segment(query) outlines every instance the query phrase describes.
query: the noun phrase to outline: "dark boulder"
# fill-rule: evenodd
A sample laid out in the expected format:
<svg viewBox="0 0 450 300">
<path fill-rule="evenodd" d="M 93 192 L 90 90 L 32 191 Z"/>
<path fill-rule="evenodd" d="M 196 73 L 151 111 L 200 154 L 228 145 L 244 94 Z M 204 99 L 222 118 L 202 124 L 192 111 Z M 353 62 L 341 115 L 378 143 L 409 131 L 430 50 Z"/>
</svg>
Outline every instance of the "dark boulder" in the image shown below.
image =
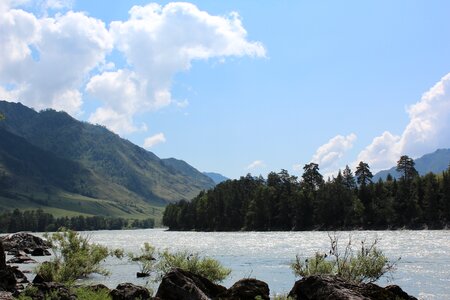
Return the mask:
<svg viewBox="0 0 450 300">
<path fill-rule="evenodd" d="M 391 287 L 383 288 L 374 284 L 363 284 L 351 283 L 335 276 L 308 276 L 296 282 L 293 288 L 289 293 L 289 297 L 299 300 L 326 300 L 330 299 L 339 300 L 412 300 L 417 299 L 408 295 L 398 287 L 395 288 Z"/>
<path fill-rule="evenodd" d="M 13 269 L 12 270 L 16 279 L 16 282 L 20 284 L 24 283 L 28 283 L 29 282 L 27 278 L 22 271 L 17 268 L 17 266 L 13 266 L 9 268 Z"/>
<path fill-rule="evenodd" d="M 36 247 L 38 248 L 33 249 L 30 254 L 33 256 L 50 256 L 51 254 L 47 249 L 40 247 Z"/>
<path fill-rule="evenodd" d="M 115 289 L 110 292 L 110 295 L 113 300 L 125 300 L 140 299 L 144 300 L 148 299 L 152 299 L 150 293 L 146 288 L 134 285 L 135 284 L 127 283 L 121 283 Z"/>
<path fill-rule="evenodd" d="M 0 291 L 6 291 L 13 292 L 17 289 L 16 288 L 17 281 L 14 273 L 14 269 L 10 267 L 6 266 L 6 268 L 0 270 Z"/>
<path fill-rule="evenodd" d="M 9 251 L 13 249 L 19 250 L 30 251 L 30 249 L 41 248 L 47 249 L 51 246 L 48 242 L 38 237 L 28 233 L 22 232 L 18 232 L 20 233 L 11 234 L 1 237 L 0 239 L 3 243 L 4 250 Z"/>
<path fill-rule="evenodd" d="M 35 260 L 26 255 L 20 255 L 12 258 L 7 261 L 8 264 L 22 264 L 37 263 Z"/>
<path fill-rule="evenodd" d="M 164 276 L 156 294 L 156 297 L 161 299 L 168 300 L 184 299 L 189 300 L 199 300 L 215 298 L 219 295 L 226 292 L 226 288 L 215 284 L 206 278 L 181 269 L 174 269 Z"/>
<path fill-rule="evenodd" d="M 5 250 L 4 250 L 2 242 L 0 240 L 0 270 L 2 270 L 6 268 L 6 261 Z"/>
<path fill-rule="evenodd" d="M 223 294 L 218 298 L 223 299 L 229 299 L 252 300 L 259 296 L 261 299 L 268 300 L 270 299 L 270 291 L 268 286 L 265 282 L 255 279 L 247 278 L 249 279 L 242 279 L 237 282 L 231 287 Z"/>
</svg>

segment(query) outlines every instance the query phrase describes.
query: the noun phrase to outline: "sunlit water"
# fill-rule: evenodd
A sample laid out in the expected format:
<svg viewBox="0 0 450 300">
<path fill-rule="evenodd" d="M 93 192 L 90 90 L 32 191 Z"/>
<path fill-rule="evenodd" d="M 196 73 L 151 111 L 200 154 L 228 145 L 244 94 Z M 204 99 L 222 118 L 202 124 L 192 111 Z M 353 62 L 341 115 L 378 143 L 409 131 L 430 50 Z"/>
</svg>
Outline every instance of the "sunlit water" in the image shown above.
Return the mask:
<svg viewBox="0 0 450 300">
<path fill-rule="evenodd" d="M 272 294 L 288 293 L 296 280 L 289 266 L 297 254 L 308 256 L 318 251 L 327 251 L 329 247 L 328 232 L 172 232 L 159 229 L 148 229 L 146 230 L 98 231 L 82 233 L 90 235 L 91 241 L 113 248 L 122 248 L 127 252 L 138 252 L 145 241 L 160 249 L 196 251 L 203 255 L 216 258 L 225 266 L 232 269 L 231 276 L 221 284 L 228 287 L 241 278 L 252 277 L 268 282 Z M 363 239 L 370 241 L 379 238 L 378 245 L 391 260 L 401 259 L 391 280 L 383 279 L 378 282 L 382 285 L 395 284 L 400 286 L 408 293 L 422 299 L 450 299 L 450 230 L 443 231 L 363 231 L 339 232 L 338 235 L 343 244 L 351 234 L 354 243 Z M 105 263 L 105 267 L 112 272 L 109 277 L 93 276 L 87 280 L 102 283 L 114 288 L 120 282 L 130 282 L 144 286 L 149 279 L 138 279 L 135 274 L 139 269 L 138 265 L 127 261 L 110 258 Z"/>
</svg>

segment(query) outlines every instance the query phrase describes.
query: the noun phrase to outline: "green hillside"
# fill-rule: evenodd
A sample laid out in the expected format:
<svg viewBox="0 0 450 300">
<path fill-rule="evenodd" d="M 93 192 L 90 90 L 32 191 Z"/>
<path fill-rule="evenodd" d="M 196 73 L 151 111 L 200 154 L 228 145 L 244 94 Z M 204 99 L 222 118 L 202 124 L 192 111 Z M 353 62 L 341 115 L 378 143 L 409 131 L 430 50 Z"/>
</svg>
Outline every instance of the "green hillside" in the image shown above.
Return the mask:
<svg viewBox="0 0 450 300">
<path fill-rule="evenodd" d="M 19 103 L 0 102 L 0 110 L 6 117 L 0 124 L 0 173 L 1 179 L 0 208 L 14 207 L 31 208 L 41 206 L 71 212 L 90 214 L 100 214 L 117 216 L 159 214 L 162 206 L 170 202 L 192 198 L 202 190 L 214 186 L 213 181 L 185 162 L 171 159 L 162 160 L 152 153 L 139 147 L 111 132 L 104 127 L 78 121 L 63 112 L 48 110 L 37 112 Z M 176 164 L 169 163 L 173 160 Z"/>
</svg>

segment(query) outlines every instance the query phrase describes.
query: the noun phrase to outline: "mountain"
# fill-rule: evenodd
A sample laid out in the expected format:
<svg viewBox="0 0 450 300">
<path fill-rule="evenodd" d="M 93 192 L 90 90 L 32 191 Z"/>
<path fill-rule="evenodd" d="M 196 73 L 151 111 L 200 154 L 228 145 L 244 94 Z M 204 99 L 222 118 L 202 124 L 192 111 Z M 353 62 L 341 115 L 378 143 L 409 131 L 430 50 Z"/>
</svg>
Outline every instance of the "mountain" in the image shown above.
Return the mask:
<svg viewBox="0 0 450 300">
<path fill-rule="evenodd" d="M 210 172 L 204 172 L 202 173 L 212 179 L 215 183 L 216 184 L 218 184 L 227 180 L 229 180 L 230 179 L 218 173 Z"/>
<path fill-rule="evenodd" d="M 87 209 L 81 211 L 94 214 L 100 212 L 102 206 L 113 206 L 126 214 L 129 209 L 131 215 L 143 211 L 156 211 L 154 206 L 161 207 L 168 203 L 184 199 L 191 199 L 201 191 L 213 187 L 214 183 L 211 179 L 183 161 L 174 159 L 162 160 L 152 153 L 113 133 L 104 127 L 78 121 L 64 112 L 49 110 L 37 112 L 19 103 L 0 101 L 0 110 L 7 118 L 0 122 L 0 175 L 4 182 L 14 185 L 0 190 L 0 207 L 14 193 L 13 206 L 20 206 L 23 199 L 30 199 L 31 195 L 44 203 L 46 199 L 49 206 L 65 210 L 64 203 L 57 207 L 51 199 L 55 198 L 80 199 L 81 207 L 90 201 L 100 208 L 95 211 Z M 110 214 L 118 215 L 111 209 Z"/>
<path fill-rule="evenodd" d="M 419 174 L 420 175 L 424 175 L 430 172 L 437 174 L 441 173 L 449 167 L 450 163 L 450 149 L 439 149 L 434 152 L 429 154 L 424 155 L 419 158 L 414 160 L 415 162 L 415 167 Z M 379 178 L 385 180 L 387 175 L 390 174 L 395 178 L 400 178 L 401 176 L 396 170 L 395 166 L 390 169 L 381 171 L 375 174 L 373 180 L 375 182 L 379 180 Z"/>
</svg>

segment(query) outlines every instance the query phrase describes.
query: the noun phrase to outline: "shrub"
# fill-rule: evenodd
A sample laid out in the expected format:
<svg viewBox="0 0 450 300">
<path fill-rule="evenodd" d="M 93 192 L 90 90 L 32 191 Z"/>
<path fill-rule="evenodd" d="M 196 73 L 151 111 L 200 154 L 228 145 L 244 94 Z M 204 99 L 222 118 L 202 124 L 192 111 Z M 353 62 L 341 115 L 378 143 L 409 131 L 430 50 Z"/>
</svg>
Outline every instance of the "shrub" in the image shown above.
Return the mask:
<svg viewBox="0 0 450 300">
<path fill-rule="evenodd" d="M 137 262 L 140 267 L 140 272 L 144 274 L 150 275 L 151 271 L 155 271 L 156 259 L 155 247 L 151 246 L 147 241 L 141 249 L 141 253 L 140 255 L 136 255 L 133 253 L 128 253 L 127 255 L 130 261 Z"/>
<path fill-rule="evenodd" d="M 153 272 L 155 275 L 155 281 L 159 281 L 162 277 L 174 268 L 179 268 L 204 277 L 214 282 L 219 282 L 224 280 L 232 271 L 222 266 L 220 262 L 212 258 L 206 257 L 202 257 L 197 253 L 193 253 L 186 251 L 171 252 L 167 249 L 163 251 L 156 251 L 156 249 L 148 243 L 145 243 L 139 255 L 129 253 L 128 256 L 129 260 L 139 263 L 141 273 L 149 274 Z"/>
<path fill-rule="evenodd" d="M 41 275 L 45 280 L 65 283 L 69 283 L 79 278 L 85 277 L 93 273 L 107 275 L 110 273 L 99 265 L 109 254 L 107 247 L 96 244 L 91 244 L 88 237 L 84 237 L 73 231 L 69 230 L 63 230 L 49 235 L 45 236 L 51 244 L 54 255 L 54 258 L 49 262 L 41 264 L 37 269 L 37 274 Z"/>
<path fill-rule="evenodd" d="M 397 261 L 393 263 L 389 261 L 385 254 L 376 247 L 378 241 L 376 238 L 371 244 L 367 245 L 364 240 L 360 242 L 360 248 L 355 255 L 352 246 L 352 242 L 350 237 L 343 253 L 339 250 L 338 237 L 329 235 L 331 245 L 328 254 L 316 252 L 314 256 L 306 259 L 302 259 L 297 255 L 295 261 L 290 265 L 296 276 L 304 277 L 314 275 L 336 275 L 346 280 L 354 282 L 374 282 L 387 273 L 392 272 L 395 268 Z"/>
<path fill-rule="evenodd" d="M 181 251 L 172 253 L 167 250 L 165 250 L 159 254 L 160 260 L 158 264 L 158 268 L 161 273 L 165 274 L 174 268 L 179 268 L 204 277 L 213 282 L 221 282 L 231 273 L 231 269 L 223 267 L 219 261 L 215 259 L 207 257 L 202 257 L 197 253 L 192 253 L 185 251 Z"/>
</svg>

